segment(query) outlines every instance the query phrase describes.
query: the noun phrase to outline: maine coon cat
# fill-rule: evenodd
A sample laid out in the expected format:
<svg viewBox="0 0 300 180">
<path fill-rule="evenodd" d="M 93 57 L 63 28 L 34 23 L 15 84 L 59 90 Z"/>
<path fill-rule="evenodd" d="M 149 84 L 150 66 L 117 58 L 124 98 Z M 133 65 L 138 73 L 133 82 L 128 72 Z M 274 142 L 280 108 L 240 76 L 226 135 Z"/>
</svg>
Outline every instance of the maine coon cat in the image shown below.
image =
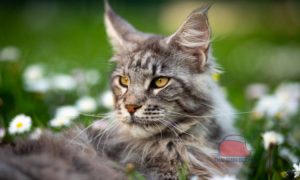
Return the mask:
<svg viewBox="0 0 300 180">
<path fill-rule="evenodd" d="M 60 136 L 46 135 L 39 140 L 20 142 L 0 149 L 0 177 L 10 179 L 126 179 L 123 166 L 131 162 L 139 172 L 148 179 L 178 179 L 178 170 L 182 167 L 187 167 L 188 177 L 197 176 L 201 179 L 209 179 L 215 175 L 224 175 L 232 172 L 236 166 L 228 162 L 218 162 L 214 157 L 217 152 L 217 144 L 224 135 L 234 133 L 233 122 L 233 109 L 226 100 L 218 85 L 212 78 L 212 74 L 217 71 L 215 62 L 211 54 L 211 33 L 207 16 L 208 7 L 201 8 L 193 11 L 175 33 L 167 37 L 139 32 L 132 26 L 115 13 L 106 2 L 105 9 L 105 23 L 108 35 L 114 50 L 112 61 L 116 62 L 116 67 L 111 76 L 111 88 L 113 92 L 115 101 L 115 108 L 106 119 L 109 119 L 107 128 L 101 130 L 87 129 L 72 129 Z"/>
</svg>

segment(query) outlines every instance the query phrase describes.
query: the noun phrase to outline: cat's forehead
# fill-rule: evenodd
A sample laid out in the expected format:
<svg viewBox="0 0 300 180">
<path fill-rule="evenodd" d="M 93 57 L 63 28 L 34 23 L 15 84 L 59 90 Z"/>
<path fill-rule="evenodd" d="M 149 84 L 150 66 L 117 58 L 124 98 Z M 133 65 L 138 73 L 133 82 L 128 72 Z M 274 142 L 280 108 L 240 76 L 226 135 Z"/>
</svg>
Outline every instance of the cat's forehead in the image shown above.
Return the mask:
<svg viewBox="0 0 300 180">
<path fill-rule="evenodd" d="M 133 50 L 124 52 L 118 55 L 117 62 L 118 65 L 116 70 L 124 75 L 127 74 L 133 76 L 139 76 L 138 78 L 148 77 L 161 76 L 171 76 L 195 72 L 194 58 L 188 55 L 177 49 L 165 46 L 160 39 L 152 39 L 145 42 Z"/>
<path fill-rule="evenodd" d="M 141 71 L 145 73 L 146 73 L 150 70 L 154 70 L 159 66 L 161 66 L 167 63 L 168 55 L 169 54 L 166 49 L 165 49 L 157 42 L 152 42 L 150 43 L 146 43 L 141 45 L 135 49 L 130 51 L 128 51 L 118 55 L 118 60 L 117 60 L 119 67 L 124 69 L 126 71 Z"/>
<path fill-rule="evenodd" d="M 143 76 L 153 76 L 157 74 L 159 69 L 161 71 L 161 67 L 164 63 L 164 57 L 150 49 L 143 49 L 138 51 L 132 52 L 124 67 L 123 67 L 126 72 L 127 73 L 132 75 Z"/>
<path fill-rule="evenodd" d="M 148 60 L 150 63 L 152 59 L 157 59 L 155 60 L 159 61 L 163 59 L 166 59 L 166 54 L 168 54 L 168 49 L 164 47 L 160 39 L 155 38 L 153 39 L 149 39 L 142 44 L 138 45 L 134 50 L 129 52 L 128 55 L 129 59 L 130 58 L 128 62 L 130 63 L 130 61 L 137 62 L 138 64 L 139 60 L 142 60 L 145 64 Z"/>
</svg>

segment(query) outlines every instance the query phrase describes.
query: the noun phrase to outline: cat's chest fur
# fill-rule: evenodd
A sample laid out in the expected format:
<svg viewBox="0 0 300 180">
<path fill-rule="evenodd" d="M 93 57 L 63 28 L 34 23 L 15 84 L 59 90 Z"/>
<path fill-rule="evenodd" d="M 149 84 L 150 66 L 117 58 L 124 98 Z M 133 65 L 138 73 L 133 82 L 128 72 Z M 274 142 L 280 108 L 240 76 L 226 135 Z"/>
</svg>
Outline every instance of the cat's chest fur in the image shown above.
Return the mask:
<svg viewBox="0 0 300 180">
<path fill-rule="evenodd" d="M 223 163 L 217 162 L 215 158 L 216 152 L 216 140 L 211 139 L 205 134 L 196 132 L 201 131 L 201 127 L 194 126 L 195 129 L 175 136 L 173 132 L 165 132 L 150 138 L 142 139 L 137 139 L 127 134 L 122 133 L 117 130 L 114 131 L 114 135 L 107 133 L 107 137 L 104 133 L 102 137 L 94 138 L 93 132 L 90 137 L 93 141 L 94 146 L 101 155 L 104 155 L 113 160 L 119 162 L 125 166 L 127 164 L 134 164 L 136 170 L 149 179 L 178 179 L 178 173 L 182 168 L 186 168 L 186 176 L 197 176 L 203 179 L 209 178 L 213 175 L 220 175 L 228 173 L 230 165 Z"/>
</svg>

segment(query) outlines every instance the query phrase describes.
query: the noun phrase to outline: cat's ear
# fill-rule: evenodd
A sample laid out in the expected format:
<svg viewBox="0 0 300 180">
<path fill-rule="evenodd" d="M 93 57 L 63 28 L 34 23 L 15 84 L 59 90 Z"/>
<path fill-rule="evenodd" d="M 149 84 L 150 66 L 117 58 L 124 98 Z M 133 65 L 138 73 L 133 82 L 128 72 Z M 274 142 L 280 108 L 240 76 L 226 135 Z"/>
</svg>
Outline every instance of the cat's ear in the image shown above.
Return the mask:
<svg viewBox="0 0 300 180">
<path fill-rule="evenodd" d="M 198 58 L 199 58 L 201 69 L 205 66 L 208 56 L 210 42 L 211 32 L 208 21 L 207 14 L 208 11 L 211 6 L 212 5 L 208 5 L 203 7 L 202 7 L 193 11 L 187 18 L 186 20 L 175 33 L 170 36 L 166 39 L 167 44 L 171 46 L 174 46 L 188 53 L 190 53 Z"/>
<path fill-rule="evenodd" d="M 143 42 L 148 36 L 147 34 L 142 33 L 138 31 L 131 25 L 126 21 L 116 14 L 112 9 L 107 1 L 107 0 L 104 1 L 105 5 L 105 10 L 104 19 L 107 33 L 114 50 L 117 52 L 127 50 L 131 50 L 137 47 L 139 43 Z"/>
</svg>

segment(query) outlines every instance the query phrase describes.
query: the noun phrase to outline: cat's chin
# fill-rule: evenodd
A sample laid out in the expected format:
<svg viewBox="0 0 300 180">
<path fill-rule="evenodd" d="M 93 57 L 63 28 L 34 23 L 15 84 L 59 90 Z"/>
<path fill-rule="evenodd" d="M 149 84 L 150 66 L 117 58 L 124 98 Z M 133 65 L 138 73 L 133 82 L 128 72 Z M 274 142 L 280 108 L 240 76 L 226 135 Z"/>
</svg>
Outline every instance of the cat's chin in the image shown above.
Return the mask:
<svg viewBox="0 0 300 180">
<path fill-rule="evenodd" d="M 157 134 L 161 132 L 160 131 L 157 127 L 158 126 L 148 127 L 141 127 L 140 125 L 134 124 L 124 124 L 125 131 L 133 137 L 139 139 L 141 139 L 148 138 Z"/>
</svg>

